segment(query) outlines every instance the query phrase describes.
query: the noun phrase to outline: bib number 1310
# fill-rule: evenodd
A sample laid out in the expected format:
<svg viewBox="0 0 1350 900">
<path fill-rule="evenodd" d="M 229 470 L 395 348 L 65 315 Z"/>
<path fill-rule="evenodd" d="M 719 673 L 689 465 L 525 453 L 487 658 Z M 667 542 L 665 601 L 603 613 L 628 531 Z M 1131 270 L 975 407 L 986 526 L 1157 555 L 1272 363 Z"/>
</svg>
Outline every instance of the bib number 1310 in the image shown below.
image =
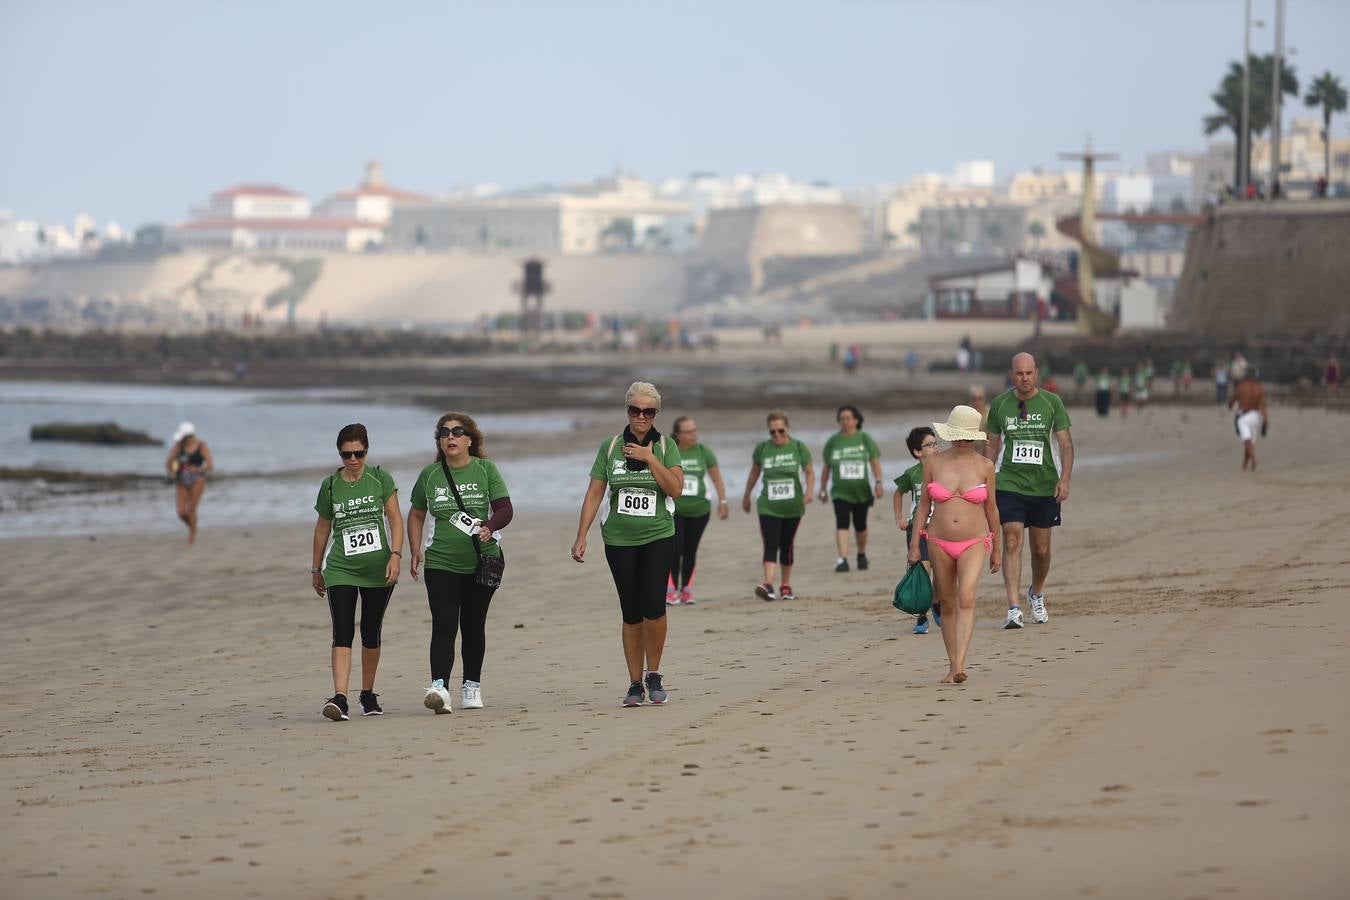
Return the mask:
<svg viewBox="0 0 1350 900">
<path fill-rule="evenodd" d="M 1032 442 L 1014 441 L 1012 447 L 1011 462 L 1018 464 L 1041 465 L 1043 461 L 1043 445 L 1038 442 Z"/>
</svg>

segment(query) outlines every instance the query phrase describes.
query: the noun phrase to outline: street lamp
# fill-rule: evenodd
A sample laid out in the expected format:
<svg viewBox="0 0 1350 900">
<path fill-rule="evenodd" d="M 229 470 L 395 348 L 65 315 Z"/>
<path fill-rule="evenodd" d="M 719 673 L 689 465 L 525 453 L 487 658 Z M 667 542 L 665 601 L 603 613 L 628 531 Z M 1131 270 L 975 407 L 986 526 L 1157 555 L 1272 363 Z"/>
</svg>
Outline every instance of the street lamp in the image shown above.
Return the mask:
<svg viewBox="0 0 1350 900">
<path fill-rule="evenodd" d="M 1245 9 L 1242 98 L 1238 144 L 1240 178 L 1239 189 L 1239 199 L 1245 199 L 1250 178 L 1250 34 L 1252 27 L 1264 28 L 1264 20 L 1253 21 L 1251 17 L 1251 0 L 1246 0 Z"/>
</svg>

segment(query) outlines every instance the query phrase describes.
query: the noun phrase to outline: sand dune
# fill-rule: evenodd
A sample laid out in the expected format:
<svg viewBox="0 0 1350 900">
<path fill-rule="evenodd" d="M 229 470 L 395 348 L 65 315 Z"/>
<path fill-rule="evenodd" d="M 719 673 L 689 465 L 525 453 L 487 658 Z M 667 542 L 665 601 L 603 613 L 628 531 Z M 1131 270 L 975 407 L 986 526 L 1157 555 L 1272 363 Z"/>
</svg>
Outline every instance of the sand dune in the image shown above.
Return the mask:
<svg viewBox="0 0 1350 900">
<path fill-rule="evenodd" d="M 327 608 L 307 589 L 308 528 L 242 527 L 211 519 L 208 497 L 199 547 L 184 553 L 176 539 L 120 534 L 66 540 L 14 535 L 4 542 L 10 646 L 0 663 L 7 701 L 0 712 L 0 778 L 8 810 L 0 836 L 0 893 L 7 897 L 138 896 L 646 898 L 1099 897 L 1338 897 L 1350 886 L 1350 839 L 1349 560 L 1341 535 L 1350 506 L 1344 419 L 1280 408 L 1257 475 L 1243 477 L 1230 422 L 1220 411 L 1157 409 L 1122 422 L 1076 414 L 1080 467 L 1056 542 L 1047 625 L 1003 632 L 1001 581 L 985 578 L 968 684 L 938 687 L 945 665 L 940 635 L 911 636 L 908 619 L 888 606 L 901 546 L 883 506 L 874 511 L 873 570 L 833 575 L 832 527 L 822 507 L 811 507 L 800 540 L 796 603 L 766 604 L 754 598 L 758 536 L 750 516 L 712 523 L 703 546 L 695 606 L 671 610 L 667 707 L 624 710 L 617 605 L 601 554 L 579 567 L 567 559 L 574 517 L 519 510 L 507 534 L 507 581 L 492 605 L 483 710 L 435 717 L 420 706 L 429 622 L 422 586 L 403 579 L 386 622 L 379 687 L 387 715 L 334 725 L 318 715 L 329 685 Z M 1094 455 L 1152 454 L 1140 462 L 1093 466 Z"/>
</svg>

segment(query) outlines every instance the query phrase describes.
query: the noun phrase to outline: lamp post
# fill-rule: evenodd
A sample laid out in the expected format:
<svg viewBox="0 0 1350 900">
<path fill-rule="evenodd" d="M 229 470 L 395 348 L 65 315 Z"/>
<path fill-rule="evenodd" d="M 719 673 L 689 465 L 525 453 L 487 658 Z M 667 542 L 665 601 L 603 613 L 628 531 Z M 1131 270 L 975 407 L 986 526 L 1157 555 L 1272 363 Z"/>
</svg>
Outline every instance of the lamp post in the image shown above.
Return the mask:
<svg viewBox="0 0 1350 900">
<path fill-rule="evenodd" d="M 1250 139 L 1250 33 L 1253 26 L 1260 28 L 1264 26 L 1264 22 L 1260 20 L 1253 21 L 1251 17 L 1251 0 L 1246 0 L 1245 7 L 1244 37 L 1242 97 L 1238 142 L 1239 164 L 1239 199 L 1245 199 L 1250 178 L 1250 158 L 1251 154 Z"/>
<path fill-rule="evenodd" d="M 1284 0 L 1277 0 L 1276 7 L 1274 59 L 1272 79 L 1271 110 L 1271 181 L 1269 199 L 1274 202 L 1280 192 L 1281 112 L 1282 77 L 1282 60 L 1284 52 Z"/>
</svg>

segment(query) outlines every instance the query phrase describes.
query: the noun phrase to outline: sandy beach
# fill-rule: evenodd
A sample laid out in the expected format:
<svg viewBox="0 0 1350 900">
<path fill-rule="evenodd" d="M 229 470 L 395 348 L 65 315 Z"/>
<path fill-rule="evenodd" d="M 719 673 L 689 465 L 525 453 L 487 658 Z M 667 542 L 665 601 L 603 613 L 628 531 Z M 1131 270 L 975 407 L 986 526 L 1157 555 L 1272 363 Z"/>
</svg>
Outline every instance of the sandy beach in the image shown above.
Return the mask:
<svg viewBox="0 0 1350 900">
<path fill-rule="evenodd" d="M 758 601 L 758 533 L 751 515 L 711 523 L 701 551 L 696 606 L 672 609 L 665 669 L 670 704 L 625 711 L 618 608 L 596 528 L 586 565 L 567 558 L 576 515 L 519 510 L 506 534 L 507 576 L 492 605 L 483 688 L 487 709 L 437 717 L 421 707 L 430 620 L 423 587 L 404 575 L 386 619 L 379 683 L 386 716 L 333 724 L 318 713 L 330 689 L 328 609 L 308 588 L 309 526 L 235 527 L 212 519 L 208 492 L 198 546 L 185 552 L 178 535 L 119 533 L 57 538 L 7 534 L 3 547 L 10 644 L 0 663 L 8 700 L 0 710 L 0 894 L 7 898 L 165 897 L 848 898 L 939 896 L 954 898 L 1334 898 L 1350 892 L 1350 652 L 1350 557 L 1343 537 L 1350 504 L 1346 417 L 1277 407 L 1257 474 L 1244 476 L 1230 418 L 1217 409 L 1161 407 L 1123 421 L 1073 409 L 1078 462 L 1047 589 L 1050 623 L 1004 632 L 1002 579 L 985 576 L 968 684 L 938 686 L 946 665 L 940 634 L 915 636 L 889 599 L 903 562 L 887 499 L 873 510 L 872 570 L 834 575 L 832 524 L 819 504 L 810 507 L 798 541 L 795 603 Z"/>
</svg>

